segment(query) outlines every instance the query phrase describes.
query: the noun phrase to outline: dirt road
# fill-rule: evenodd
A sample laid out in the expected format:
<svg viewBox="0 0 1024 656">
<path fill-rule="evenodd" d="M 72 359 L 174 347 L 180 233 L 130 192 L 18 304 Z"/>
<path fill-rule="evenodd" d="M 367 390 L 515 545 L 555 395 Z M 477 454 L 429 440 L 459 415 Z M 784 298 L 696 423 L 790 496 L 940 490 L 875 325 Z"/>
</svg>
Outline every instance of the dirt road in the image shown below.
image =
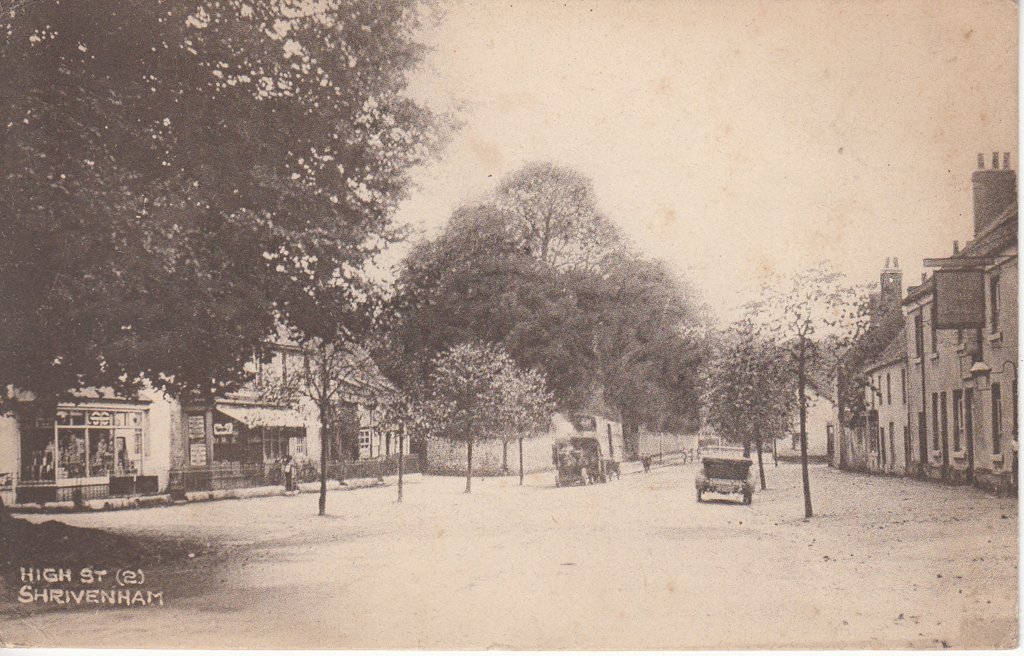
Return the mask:
<svg viewBox="0 0 1024 656">
<path fill-rule="evenodd" d="M 217 502 L 176 507 L 59 517 L 70 524 L 160 536 L 193 535 L 208 546 L 193 558 L 148 572 L 147 585 L 163 590 L 164 606 L 96 610 L 11 603 L 0 614 L 0 639 L 8 645 L 252 648 L 496 648 L 905 647 L 1007 647 L 1017 643 L 1017 503 L 971 490 L 812 468 L 816 518 L 804 522 L 797 465 L 768 469 L 770 491 L 757 493 L 751 507 L 730 503 L 695 503 L 692 465 L 659 467 L 603 485 L 557 490 L 550 475 L 534 477 L 521 489 L 513 478 L 474 480 L 472 495 L 463 494 L 464 479 L 416 476 L 407 486 L 405 504 L 395 504 L 395 486 L 331 493 L 328 518 L 316 518 L 316 495 Z"/>
</svg>

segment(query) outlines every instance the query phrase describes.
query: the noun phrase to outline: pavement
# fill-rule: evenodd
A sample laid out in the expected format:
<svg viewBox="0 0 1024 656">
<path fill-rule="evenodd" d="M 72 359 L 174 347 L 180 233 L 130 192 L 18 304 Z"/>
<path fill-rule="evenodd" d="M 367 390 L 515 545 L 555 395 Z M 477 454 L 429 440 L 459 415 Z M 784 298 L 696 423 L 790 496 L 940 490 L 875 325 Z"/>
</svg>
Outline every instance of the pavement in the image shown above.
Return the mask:
<svg viewBox="0 0 1024 656">
<path fill-rule="evenodd" d="M 848 473 L 812 465 L 811 481 L 816 517 L 804 521 L 799 465 L 766 466 L 769 490 L 756 493 L 752 506 L 739 505 L 739 498 L 696 503 L 693 466 L 667 463 L 647 473 L 632 470 L 610 484 L 557 489 L 550 473 L 530 476 L 522 488 L 515 477 L 474 479 L 472 494 L 463 494 L 465 478 L 424 476 L 407 482 L 404 503 L 397 504 L 395 485 L 328 493 L 328 517 L 316 517 L 316 495 L 279 496 L 60 517 L 70 524 L 156 538 L 190 536 L 200 545 L 192 557 L 146 571 L 146 587 L 162 591 L 163 605 L 140 608 L 72 607 L 12 602 L 16 581 L 0 608 L 0 644 L 42 647 L 234 648 L 663 649 L 730 648 L 975 648 L 1016 646 L 1018 633 L 1017 502 L 971 489 Z"/>
</svg>

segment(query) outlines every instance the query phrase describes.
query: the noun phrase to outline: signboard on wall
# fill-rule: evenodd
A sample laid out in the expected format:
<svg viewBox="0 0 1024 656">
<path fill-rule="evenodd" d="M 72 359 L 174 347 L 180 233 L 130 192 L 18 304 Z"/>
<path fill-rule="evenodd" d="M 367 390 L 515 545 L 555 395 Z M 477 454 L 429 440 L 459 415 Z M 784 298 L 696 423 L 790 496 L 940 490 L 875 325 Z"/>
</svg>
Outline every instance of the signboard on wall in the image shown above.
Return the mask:
<svg viewBox="0 0 1024 656">
<path fill-rule="evenodd" d="M 233 422 L 215 422 L 213 425 L 213 434 L 216 436 L 231 435 L 234 433 Z"/>
<path fill-rule="evenodd" d="M 205 416 L 200 414 L 196 415 L 189 415 L 187 419 L 188 421 L 187 429 L 189 442 L 205 442 Z"/>
<path fill-rule="evenodd" d="M 934 295 L 936 329 L 964 329 L 985 327 L 985 296 L 984 273 L 979 270 L 939 270 L 934 272 L 935 296 Z"/>
<path fill-rule="evenodd" d="M 190 466 L 205 466 L 207 463 L 207 450 L 205 442 L 200 443 L 194 443 L 190 444 Z"/>
<path fill-rule="evenodd" d="M 104 411 L 93 411 L 89 413 L 89 425 L 94 426 L 110 426 L 112 423 L 112 417 L 110 412 Z"/>
</svg>

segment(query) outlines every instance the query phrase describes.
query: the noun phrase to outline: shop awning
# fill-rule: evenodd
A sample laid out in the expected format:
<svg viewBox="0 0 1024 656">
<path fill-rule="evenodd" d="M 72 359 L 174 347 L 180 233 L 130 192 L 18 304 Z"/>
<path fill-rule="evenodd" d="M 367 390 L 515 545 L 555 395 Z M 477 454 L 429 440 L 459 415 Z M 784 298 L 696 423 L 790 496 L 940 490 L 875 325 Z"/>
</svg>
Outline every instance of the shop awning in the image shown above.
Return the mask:
<svg viewBox="0 0 1024 656">
<path fill-rule="evenodd" d="M 264 406 L 249 406 L 217 405 L 216 410 L 251 428 L 260 427 L 305 428 L 305 422 L 302 416 L 295 410 L 288 408 L 280 408 Z"/>
</svg>

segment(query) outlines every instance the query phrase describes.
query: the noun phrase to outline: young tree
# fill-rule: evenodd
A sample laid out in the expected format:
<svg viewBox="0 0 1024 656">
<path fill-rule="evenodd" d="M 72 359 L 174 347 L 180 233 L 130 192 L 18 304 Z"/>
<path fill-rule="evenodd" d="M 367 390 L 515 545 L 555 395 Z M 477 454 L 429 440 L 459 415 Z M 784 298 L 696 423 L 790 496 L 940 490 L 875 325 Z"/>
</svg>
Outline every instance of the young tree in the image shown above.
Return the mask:
<svg viewBox="0 0 1024 656">
<path fill-rule="evenodd" d="M 707 421 L 726 439 L 744 445 L 744 455 L 749 457 L 752 441 L 756 446 L 761 490 L 767 489 L 763 461 L 763 440 L 773 439 L 787 429 L 797 400 L 796 381 L 791 374 L 788 353 L 761 334 L 750 319 L 733 323 L 719 342 L 705 369 L 705 391 L 703 401 Z"/>
<path fill-rule="evenodd" d="M 795 369 L 798 399 L 799 432 L 803 491 L 806 519 L 813 516 L 809 478 L 806 428 L 809 376 L 812 369 L 833 369 L 842 353 L 867 325 L 863 289 L 846 284 L 842 276 L 823 264 L 802 271 L 787 279 L 775 279 L 765 284 L 759 301 L 751 304 L 748 309 L 753 320 L 768 330 L 776 343 L 787 349 Z"/>
<path fill-rule="evenodd" d="M 305 338 L 300 340 L 305 362 L 303 370 L 290 372 L 277 379 L 271 379 L 256 387 L 262 399 L 291 403 L 309 402 L 316 408 L 320 426 L 320 485 L 318 512 L 320 516 L 326 516 L 327 476 L 328 462 L 331 449 L 329 428 L 341 404 L 361 401 L 365 403 L 374 402 L 389 390 L 381 384 L 369 354 L 350 340 L 339 336 L 332 340 L 321 338 Z"/>
<path fill-rule="evenodd" d="M 533 370 L 523 370 L 513 365 L 503 370 L 497 382 L 498 392 L 498 417 L 505 444 L 514 439 L 518 442 L 519 482 L 521 487 L 524 483 L 524 465 L 523 448 L 524 438 L 533 436 L 549 427 L 555 408 L 554 397 L 547 390 L 543 375 Z"/>
<path fill-rule="evenodd" d="M 515 366 L 510 356 L 499 347 L 478 343 L 467 343 L 452 348 L 438 356 L 431 378 L 430 399 L 423 409 L 430 413 L 430 422 L 440 434 L 451 440 L 464 441 L 467 446 L 467 464 L 466 493 L 471 492 L 473 457 L 473 446 L 478 440 L 501 439 L 501 399 L 500 382 L 505 373 Z"/>
</svg>

